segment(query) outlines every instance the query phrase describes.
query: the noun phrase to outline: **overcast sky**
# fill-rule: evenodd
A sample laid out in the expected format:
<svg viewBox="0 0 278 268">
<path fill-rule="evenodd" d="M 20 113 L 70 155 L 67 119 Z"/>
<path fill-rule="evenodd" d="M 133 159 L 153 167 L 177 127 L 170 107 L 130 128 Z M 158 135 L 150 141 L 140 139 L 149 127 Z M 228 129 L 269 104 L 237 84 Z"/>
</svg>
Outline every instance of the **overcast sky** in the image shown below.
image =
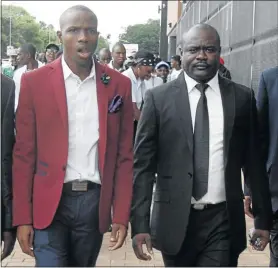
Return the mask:
<svg viewBox="0 0 278 268">
<path fill-rule="evenodd" d="M 55 29 L 58 30 L 59 26 L 59 17 L 64 10 L 74 5 L 81 4 L 91 8 L 97 15 L 99 22 L 99 32 L 105 37 L 109 34 L 111 34 L 111 43 L 118 41 L 118 35 L 123 32 L 123 28 L 134 24 L 147 22 L 148 19 L 158 19 L 161 17 L 158 13 L 158 7 L 161 3 L 161 1 L 2 1 L 2 5 L 8 5 L 10 4 L 20 6 L 27 10 L 32 16 L 36 17 L 37 21 L 44 21 L 45 23 L 54 25 Z"/>
</svg>

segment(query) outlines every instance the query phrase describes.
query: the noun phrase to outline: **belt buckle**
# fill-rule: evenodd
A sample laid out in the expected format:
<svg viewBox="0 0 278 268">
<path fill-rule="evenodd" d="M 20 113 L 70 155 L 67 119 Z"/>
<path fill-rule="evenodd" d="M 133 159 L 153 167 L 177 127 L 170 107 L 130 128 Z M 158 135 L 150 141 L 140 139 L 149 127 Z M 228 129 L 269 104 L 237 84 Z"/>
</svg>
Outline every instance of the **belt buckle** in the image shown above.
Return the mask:
<svg viewBox="0 0 278 268">
<path fill-rule="evenodd" d="M 82 191 L 84 192 L 88 190 L 88 182 L 73 182 L 72 185 L 72 191 Z"/>
<path fill-rule="evenodd" d="M 205 206 L 204 204 L 194 204 L 193 207 L 194 209 L 198 210 L 202 210 L 206 207 Z"/>
</svg>

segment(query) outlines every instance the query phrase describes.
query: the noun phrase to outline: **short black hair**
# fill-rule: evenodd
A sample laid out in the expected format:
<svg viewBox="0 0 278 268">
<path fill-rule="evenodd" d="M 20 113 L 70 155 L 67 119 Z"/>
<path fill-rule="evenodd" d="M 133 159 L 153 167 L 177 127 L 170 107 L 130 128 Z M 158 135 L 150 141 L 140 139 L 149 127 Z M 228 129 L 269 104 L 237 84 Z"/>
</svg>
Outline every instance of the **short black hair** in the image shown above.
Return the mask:
<svg viewBox="0 0 278 268">
<path fill-rule="evenodd" d="M 185 41 L 187 37 L 187 34 L 191 31 L 197 29 L 206 30 L 214 32 L 216 39 L 217 44 L 220 48 L 220 43 L 221 43 L 219 34 L 217 30 L 212 26 L 208 24 L 204 23 L 201 23 L 197 24 L 191 27 L 187 32 L 183 34 L 183 43 L 187 43 Z"/>
<path fill-rule="evenodd" d="M 35 59 L 36 55 L 36 49 L 34 45 L 32 44 L 23 44 L 20 48 L 22 52 L 27 53 L 29 53 L 32 58 Z"/>
<path fill-rule="evenodd" d="M 89 8 L 83 5 L 77 5 L 73 6 L 64 11 L 60 17 L 59 21 L 60 27 L 61 30 L 64 23 L 66 19 L 67 21 L 67 17 L 70 13 L 74 12 L 78 12 L 78 11 L 91 13 L 94 18 L 98 24 L 98 20 L 97 17 L 93 11 Z"/>
<path fill-rule="evenodd" d="M 154 57 L 153 53 L 150 52 L 146 50 L 139 50 L 135 55 L 135 60 L 138 59 L 142 58 L 147 59 L 154 59 Z"/>
<path fill-rule="evenodd" d="M 122 42 L 118 42 L 114 44 L 112 48 L 112 52 L 114 52 L 114 50 L 118 47 L 123 47 L 125 50 L 125 47 L 123 43 Z"/>
</svg>

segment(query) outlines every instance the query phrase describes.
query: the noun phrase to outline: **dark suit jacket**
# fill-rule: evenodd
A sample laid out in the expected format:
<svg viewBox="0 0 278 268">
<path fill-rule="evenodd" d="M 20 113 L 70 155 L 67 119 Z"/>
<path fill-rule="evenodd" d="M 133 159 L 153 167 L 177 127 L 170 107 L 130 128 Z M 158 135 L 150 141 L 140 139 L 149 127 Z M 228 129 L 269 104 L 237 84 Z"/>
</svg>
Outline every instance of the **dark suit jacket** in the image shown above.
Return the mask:
<svg viewBox="0 0 278 268">
<path fill-rule="evenodd" d="M 146 93 L 144 107 L 140 119 L 135 144 L 133 205 L 131 216 L 132 236 L 141 233 L 150 233 L 154 247 L 168 254 L 177 254 L 184 240 L 190 213 L 193 181 L 193 136 L 191 116 L 187 89 L 183 71 L 176 80 L 158 87 Z M 219 76 L 219 80 L 224 112 L 224 154 L 226 199 L 231 231 L 232 249 L 237 253 L 241 252 L 246 246 L 246 231 L 243 204 L 243 195 L 241 179 L 241 169 L 244 165 L 250 174 L 248 183 L 253 193 L 253 207 L 255 218 L 255 228 L 269 230 L 271 223 L 271 206 L 266 172 L 258 153 L 258 139 L 256 105 L 253 91 L 246 87 L 235 83 Z M 150 219 L 150 209 L 154 177 L 154 173 L 158 174 L 151 221 Z"/>
<path fill-rule="evenodd" d="M 12 229 L 12 152 L 14 144 L 14 112 L 15 90 L 15 86 L 14 81 L 1 74 L 1 193 L 2 209 L 1 213 L 2 219 L 2 231 Z"/>
<path fill-rule="evenodd" d="M 272 204 L 275 213 L 278 209 L 278 66 L 273 68 L 266 70 L 261 74 L 257 99 L 257 106 L 259 118 L 260 134 L 261 142 L 263 146 L 263 155 L 270 181 L 270 188 L 272 199 Z"/>
</svg>

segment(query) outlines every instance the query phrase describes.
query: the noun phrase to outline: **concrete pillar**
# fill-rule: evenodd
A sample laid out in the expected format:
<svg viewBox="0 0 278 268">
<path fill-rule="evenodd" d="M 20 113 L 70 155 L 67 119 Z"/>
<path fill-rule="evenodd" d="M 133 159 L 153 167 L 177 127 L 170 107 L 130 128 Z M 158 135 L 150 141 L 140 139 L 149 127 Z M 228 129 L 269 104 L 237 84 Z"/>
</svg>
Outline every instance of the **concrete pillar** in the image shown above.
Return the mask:
<svg viewBox="0 0 278 268">
<path fill-rule="evenodd" d="M 167 27 L 167 8 L 168 4 L 166 3 L 169 1 L 161 1 L 161 21 L 160 26 L 161 24 L 160 33 L 160 39 L 159 50 L 160 58 L 165 61 L 167 61 L 168 47 Z"/>
<path fill-rule="evenodd" d="M 176 55 L 176 36 L 170 36 L 169 38 L 168 53 L 168 61 L 170 61 L 171 57 L 175 55 Z"/>
</svg>

